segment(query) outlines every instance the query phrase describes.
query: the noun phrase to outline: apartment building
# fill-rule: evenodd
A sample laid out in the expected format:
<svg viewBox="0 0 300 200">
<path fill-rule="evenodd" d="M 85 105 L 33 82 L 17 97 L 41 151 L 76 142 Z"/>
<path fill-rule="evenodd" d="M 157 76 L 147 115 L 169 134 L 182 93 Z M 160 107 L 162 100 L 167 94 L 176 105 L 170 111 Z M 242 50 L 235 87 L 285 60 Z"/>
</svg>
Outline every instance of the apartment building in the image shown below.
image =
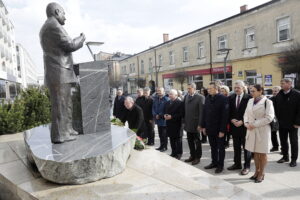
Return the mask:
<svg viewBox="0 0 300 200">
<path fill-rule="evenodd" d="M 273 0 L 248 10 L 246 5 L 240 7 L 240 13 L 183 35 L 170 40 L 168 38 L 168 34 L 164 34 L 164 42 L 120 61 L 121 70 L 121 74 L 127 78 L 129 92 L 135 92 L 137 87 L 137 79 L 143 79 L 147 82 L 151 80 L 155 81 L 157 86 L 162 86 L 168 89 L 174 88 L 180 89 L 179 83 L 176 80 L 176 72 L 180 71 L 184 71 L 187 76 L 185 83 L 191 82 L 195 82 L 198 90 L 202 87 L 207 87 L 210 81 L 215 80 L 221 80 L 231 87 L 234 80 L 244 80 L 252 84 L 258 83 L 262 84 L 266 87 L 271 87 L 279 84 L 283 74 L 277 66 L 279 53 L 285 50 L 291 45 L 300 41 L 300 1 L 296 0 Z M 223 60 L 229 50 L 226 66 L 225 68 Z"/>
</svg>

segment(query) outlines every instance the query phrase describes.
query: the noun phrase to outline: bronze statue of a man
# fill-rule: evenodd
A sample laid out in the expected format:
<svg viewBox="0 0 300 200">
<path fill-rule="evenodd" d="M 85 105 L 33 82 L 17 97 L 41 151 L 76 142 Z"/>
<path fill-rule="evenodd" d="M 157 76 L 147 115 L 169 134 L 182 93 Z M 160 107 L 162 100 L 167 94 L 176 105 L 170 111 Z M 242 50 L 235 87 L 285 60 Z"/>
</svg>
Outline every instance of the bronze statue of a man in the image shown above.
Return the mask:
<svg viewBox="0 0 300 200">
<path fill-rule="evenodd" d="M 40 42 L 43 50 L 44 56 L 45 83 L 48 88 L 50 93 L 52 122 L 51 127 L 51 141 L 54 143 L 61 143 L 67 141 L 75 140 L 78 133 L 72 128 L 72 105 L 71 92 L 72 84 L 77 83 L 77 78 L 74 72 L 73 65 L 72 53 L 82 47 L 85 40 L 85 36 L 82 32 L 78 38 L 71 39 L 63 27 L 66 19 L 64 10 L 58 3 L 49 3 L 46 9 L 47 19 L 40 31 Z"/>
</svg>

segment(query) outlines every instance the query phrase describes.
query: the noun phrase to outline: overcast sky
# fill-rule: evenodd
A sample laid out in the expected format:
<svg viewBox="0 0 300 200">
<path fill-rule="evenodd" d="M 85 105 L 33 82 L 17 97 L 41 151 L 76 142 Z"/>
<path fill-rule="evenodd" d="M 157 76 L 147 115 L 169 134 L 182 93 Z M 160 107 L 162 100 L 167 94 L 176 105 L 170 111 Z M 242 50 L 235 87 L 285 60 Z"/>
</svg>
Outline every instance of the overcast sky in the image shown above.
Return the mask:
<svg viewBox="0 0 300 200">
<path fill-rule="evenodd" d="M 87 41 L 97 41 L 106 42 L 103 46 L 93 49 L 96 52 L 102 51 L 109 52 L 115 52 L 119 51 L 130 54 L 134 54 L 153 46 L 162 43 L 162 33 L 169 33 L 171 39 L 204 26 L 239 13 L 240 6 L 246 4 L 251 8 L 269 1 L 270 0 L 104 0 L 59 0 L 55 2 L 59 2 L 65 9 L 67 19 L 65 28 L 71 37 L 76 37 L 83 31 L 86 35 Z M 53 1 L 45 0 L 3 0 L 9 12 L 9 16 L 15 28 L 15 34 L 16 42 L 21 43 L 29 53 L 37 66 L 39 72 L 43 73 L 43 63 L 42 52 L 39 41 L 39 32 L 41 27 L 46 19 L 45 9 L 47 4 Z M 75 62 L 80 62 L 91 61 L 92 58 L 85 46 L 73 54 Z"/>
</svg>

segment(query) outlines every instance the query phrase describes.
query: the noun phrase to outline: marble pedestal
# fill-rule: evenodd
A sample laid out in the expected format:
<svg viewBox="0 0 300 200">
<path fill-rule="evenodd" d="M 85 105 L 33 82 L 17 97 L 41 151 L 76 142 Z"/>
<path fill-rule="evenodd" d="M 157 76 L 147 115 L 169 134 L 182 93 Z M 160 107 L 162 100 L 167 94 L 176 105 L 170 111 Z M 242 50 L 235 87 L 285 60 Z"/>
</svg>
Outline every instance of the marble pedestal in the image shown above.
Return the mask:
<svg viewBox="0 0 300 200">
<path fill-rule="evenodd" d="M 110 129 L 110 114 L 109 91 L 108 68 L 109 63 L 106 61 L 96 61 L 92 62 L 83 63 L 79 64 L 79 74 L 80 84 L 80 97 L 82 117 L 82 125 L 84 134 L 95 133 L 102 134 L 102 131 L 106 131 Z"/>
<path fill-rule="evenodd" d="M 82 184 L 99 180 L 99 179 L 111 177 L 122 172 L 125 169 L 127 160 L 134 146 L 136 134 L 127 128 L 112 125 L 110 130 L 104 131 L 100 135 L 97 133 L 79 135 L 75 141 L 67 142 L 60 144 L 55 144 L 51 143 L 49 125 L 34 128 L 25 132 L 24 136 L 28 159 L 36 165 L 43 178 L 52 182 L 63 184 Z"/>
</svg>

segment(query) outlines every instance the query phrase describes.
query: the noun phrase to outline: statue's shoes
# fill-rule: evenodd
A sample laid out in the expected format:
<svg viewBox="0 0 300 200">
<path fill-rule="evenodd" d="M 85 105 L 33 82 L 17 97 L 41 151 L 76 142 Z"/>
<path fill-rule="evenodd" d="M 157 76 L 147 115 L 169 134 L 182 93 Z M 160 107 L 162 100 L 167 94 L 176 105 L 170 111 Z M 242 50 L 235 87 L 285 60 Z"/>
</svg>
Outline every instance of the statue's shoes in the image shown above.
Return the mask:
<svg viewBox="0 0 300 200">
<path fill-rule="evenodd" d="M 69 137 L 64 140 L 64 142 L 66 142 L 76 140 L 77 137 L 75 136 L 70 135 Z"/>
<path fill-rule="evenodd" d="M 80 134 L 76 131 L 74 130 L 73 130 L 70 134 L 70 135 L 74 135 L 75 136 Z"/>
</svg>

